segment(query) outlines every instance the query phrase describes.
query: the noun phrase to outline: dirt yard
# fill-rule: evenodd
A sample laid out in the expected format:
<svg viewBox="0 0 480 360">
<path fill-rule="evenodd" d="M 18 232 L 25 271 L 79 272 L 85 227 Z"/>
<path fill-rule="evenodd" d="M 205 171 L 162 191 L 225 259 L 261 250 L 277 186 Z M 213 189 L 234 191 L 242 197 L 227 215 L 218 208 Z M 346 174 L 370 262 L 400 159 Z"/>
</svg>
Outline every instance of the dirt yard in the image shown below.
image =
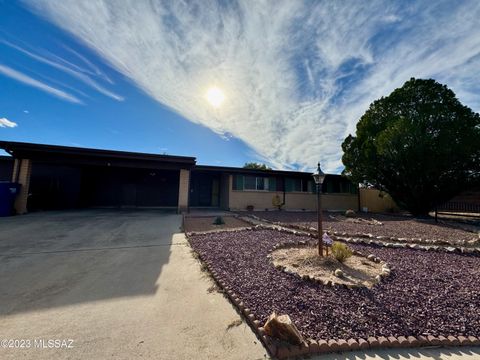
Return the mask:
<svg viewBox="0 0 480 360">
<path fill-rule="evenodd" d="M 252 225 L 233 216 L 221 216 L 225 224 L 219 225 L 215 225 L 214 222 L 217 216 L 189 216 L 185 217 L 184 224 L 184 228 L 185 232 L 198 232 L 214 230 L 220 230 L 236 228 L 242 228 L 251 226 Z"/>
</svg>

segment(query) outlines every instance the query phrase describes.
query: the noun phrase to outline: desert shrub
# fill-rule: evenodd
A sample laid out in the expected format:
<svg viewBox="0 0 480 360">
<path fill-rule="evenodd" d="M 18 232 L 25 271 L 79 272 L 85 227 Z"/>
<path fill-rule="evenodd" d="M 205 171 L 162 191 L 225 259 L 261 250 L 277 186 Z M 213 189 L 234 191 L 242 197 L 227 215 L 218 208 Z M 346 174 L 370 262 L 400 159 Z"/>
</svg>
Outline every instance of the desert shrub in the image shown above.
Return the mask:
<svg viewBox="0 0 480 360">
<path fill-rule="evenodd" d="M 222 217 L 221 216 L 217 216 L 214 220 L 213 224 L 216 225 L 221 225 L 225 224 L 225 223 Z"/>
<path fill-rule="evenodd" d="M 273 196 L 272 201 L 272 205 L 278 209 L 279 210 L 281 210 L 282 206 L 284 205 L 282 200 L 278 194 L 277 194 Z"/>
<path fill-rule="evenodd" d="M 348 209 L 347 211 L 346 209 L 345 216 L 348 217 L 354 217 L 355 215 L 355 211 L 350 209 Z"/>
<path fill-rule="evenodd" d="M 332 254 L 336 260 L 343 263 L 346 259 L 353 255 L 353 253 L 351 249 L 346 244 L 338 242 L 334 242 L 331 248 Z"/>
</svg>

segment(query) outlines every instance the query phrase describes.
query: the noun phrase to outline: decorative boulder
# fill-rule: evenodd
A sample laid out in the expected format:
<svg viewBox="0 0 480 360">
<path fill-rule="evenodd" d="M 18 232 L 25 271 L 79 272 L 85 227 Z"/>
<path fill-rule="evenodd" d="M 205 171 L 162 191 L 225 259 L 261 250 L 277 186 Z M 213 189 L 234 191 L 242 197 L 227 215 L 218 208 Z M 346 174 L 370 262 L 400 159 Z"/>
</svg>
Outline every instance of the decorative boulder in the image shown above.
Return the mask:
<svg viewBox="0 0 480 360">
<path fill-rule="evenodd" d="M 269 317 L 264 326 L 264 330 L 266 334 L 272 337 L 297 345 L 301 344 L 304 340 L 302 336 L 296 327 L 293 323 L 288 315 L 277 315 L 274 311 Z"/>
<path fill-rule="evenodd" d="M 340 269 L 336 269 L 334 273 L 336 277 L 343 277 L 343 275 L 344 275 L 342 270 Z"/>
</svg>

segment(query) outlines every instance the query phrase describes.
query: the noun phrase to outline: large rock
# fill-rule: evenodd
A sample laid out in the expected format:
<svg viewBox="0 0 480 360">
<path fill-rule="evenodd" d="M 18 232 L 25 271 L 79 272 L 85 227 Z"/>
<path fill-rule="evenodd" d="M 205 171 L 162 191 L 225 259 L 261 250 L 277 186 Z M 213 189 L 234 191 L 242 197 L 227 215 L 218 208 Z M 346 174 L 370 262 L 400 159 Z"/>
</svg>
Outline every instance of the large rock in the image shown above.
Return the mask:
<svg viewBox="0 0 480 360">
<path fill-rule="evenodd" d="M 298 345 L 303 342 L 303 338 L 299 331 L 293 323 L 288 315 L 277 315 L 274 311 L 269 317 L 264 326 L 265 333 L 271 337 L 286 341 L 292 344 Z"/>
</svg>

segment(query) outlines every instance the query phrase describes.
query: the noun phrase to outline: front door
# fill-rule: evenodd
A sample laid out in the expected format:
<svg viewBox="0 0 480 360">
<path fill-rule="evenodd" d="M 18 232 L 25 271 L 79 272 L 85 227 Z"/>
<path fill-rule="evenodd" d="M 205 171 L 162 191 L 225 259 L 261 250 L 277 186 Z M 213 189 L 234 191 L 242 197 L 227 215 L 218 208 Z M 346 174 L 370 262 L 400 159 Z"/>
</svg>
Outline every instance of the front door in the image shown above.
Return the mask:
<svg viewBox="0 0 480 360">
<path fill-rule="evenodd" d="M 219 182 L 218 175 L 203 173 L 194 173 L 192 175 L 190 193 L 190 206 L 197 207 L 215 207 L 219 206 Z"/>
</svg>

